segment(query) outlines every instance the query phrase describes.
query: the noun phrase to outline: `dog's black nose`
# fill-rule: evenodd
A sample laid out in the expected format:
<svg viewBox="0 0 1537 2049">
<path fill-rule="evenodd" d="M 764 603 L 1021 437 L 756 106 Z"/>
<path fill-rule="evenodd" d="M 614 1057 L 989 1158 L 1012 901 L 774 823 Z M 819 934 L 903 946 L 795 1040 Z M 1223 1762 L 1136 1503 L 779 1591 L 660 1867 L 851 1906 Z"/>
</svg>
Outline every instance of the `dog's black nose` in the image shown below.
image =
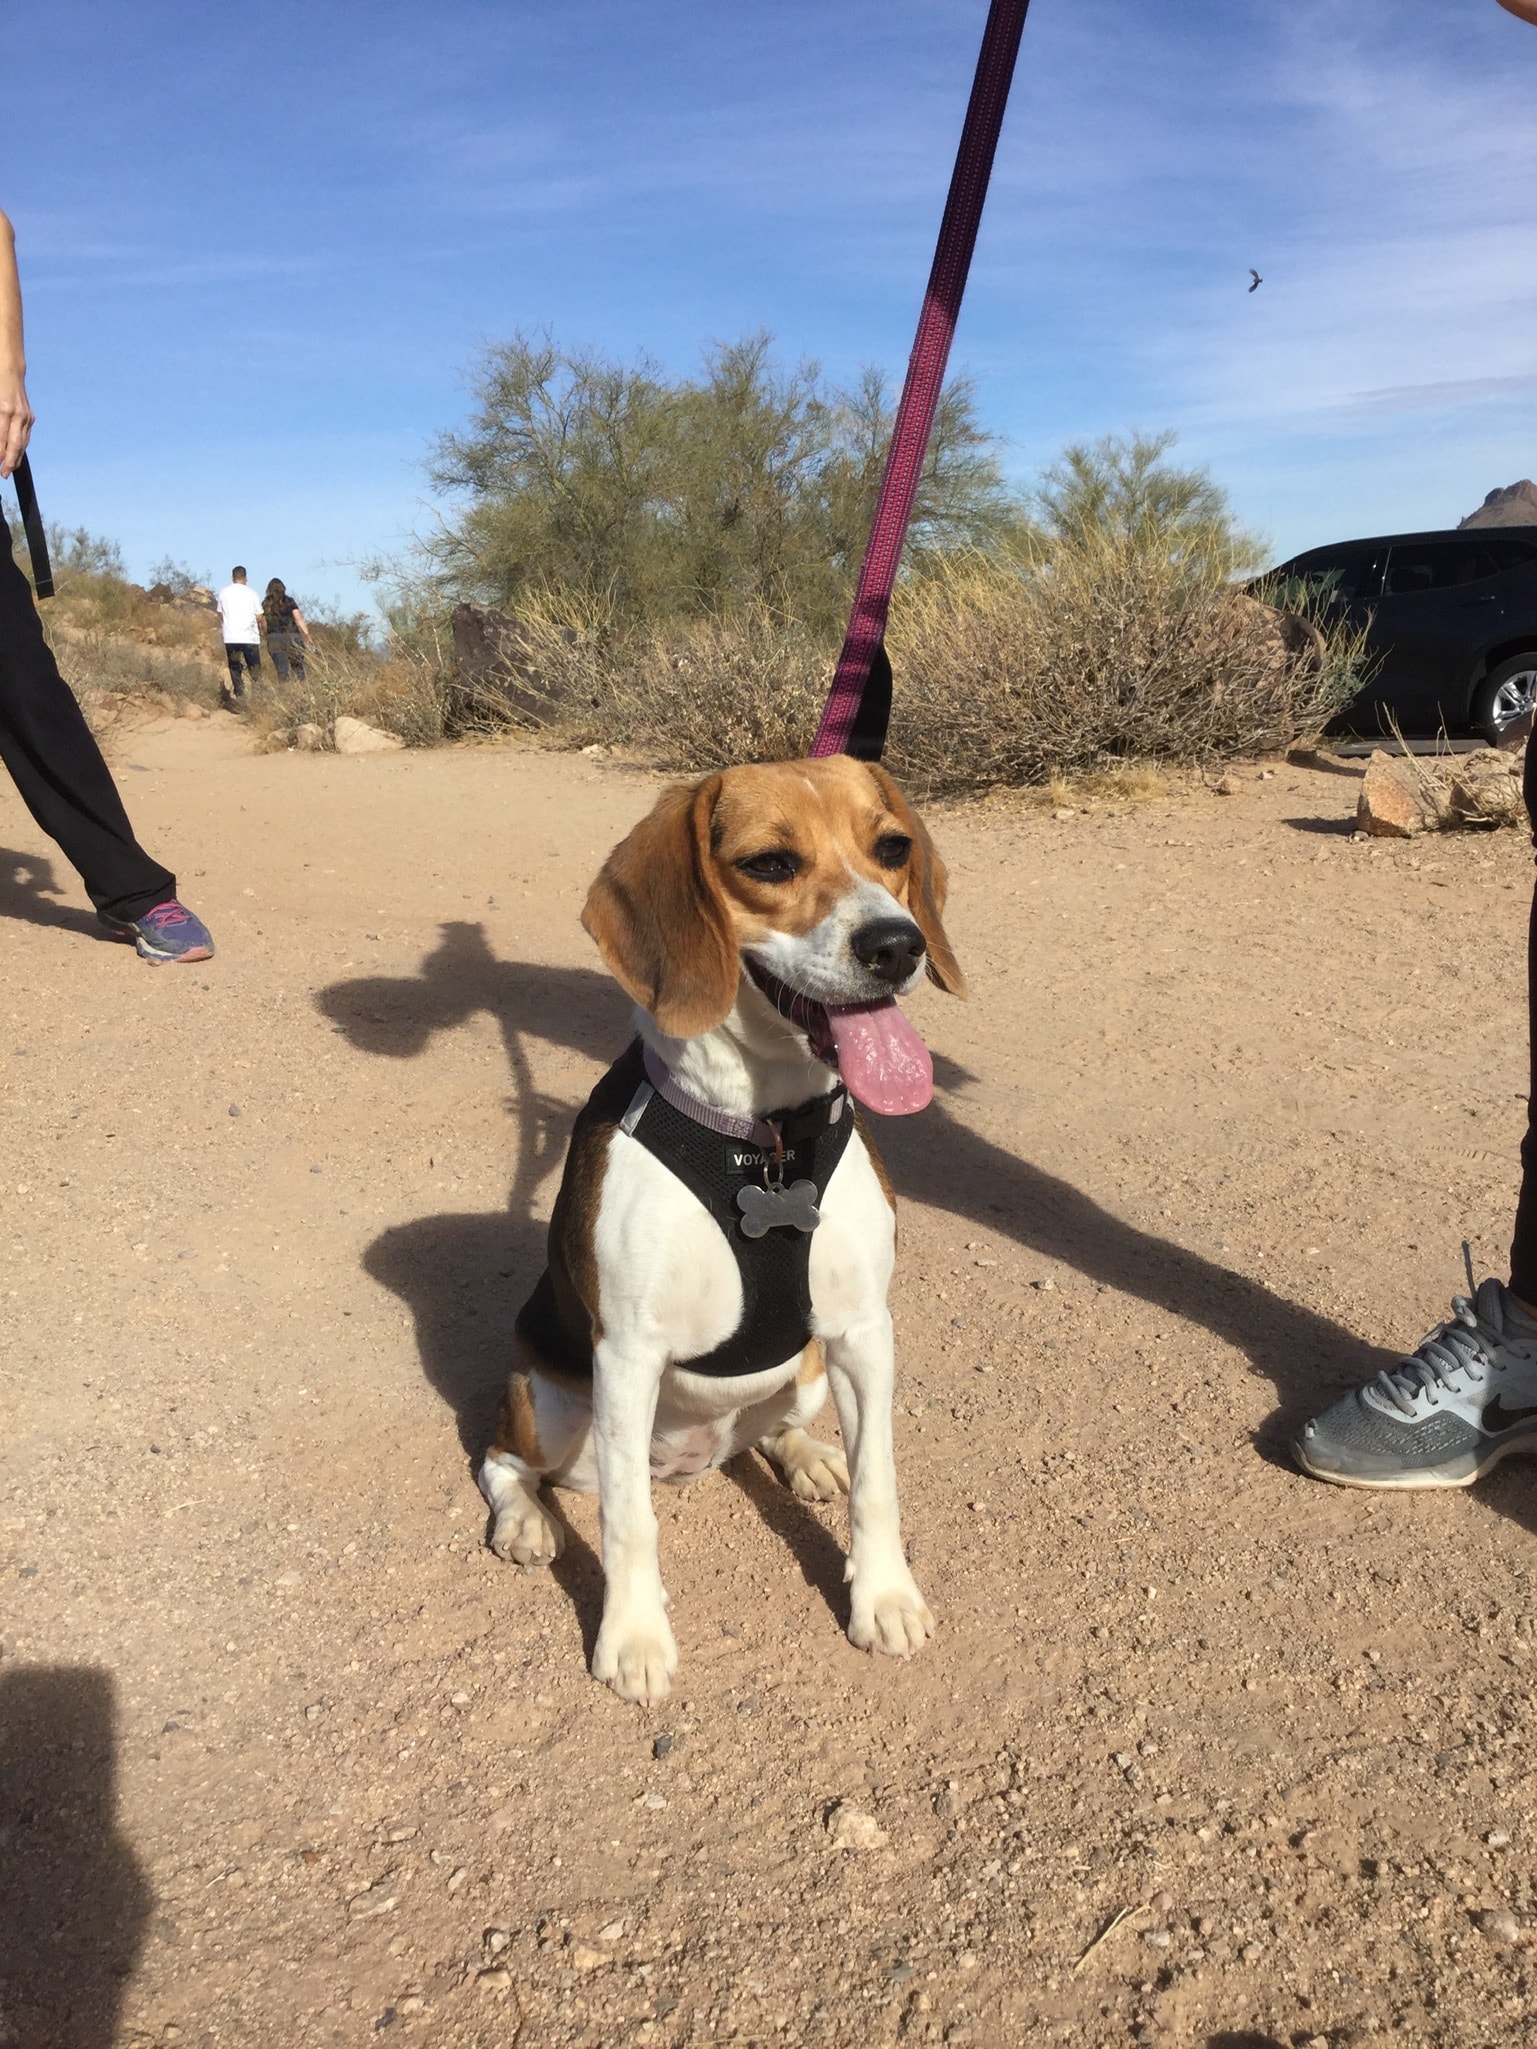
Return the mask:
<svg viewBox="0 0 1537 2049">
<path fill-rule="evenodd" d="M 922 933 L 912 921 L 897 916 L 875 920 L 859 928 L 851 936 L 851 948 L 859 962 L 878 978 L 895 986 L 908 980 L 923 960 L 927 948 Z"/>
</svg>

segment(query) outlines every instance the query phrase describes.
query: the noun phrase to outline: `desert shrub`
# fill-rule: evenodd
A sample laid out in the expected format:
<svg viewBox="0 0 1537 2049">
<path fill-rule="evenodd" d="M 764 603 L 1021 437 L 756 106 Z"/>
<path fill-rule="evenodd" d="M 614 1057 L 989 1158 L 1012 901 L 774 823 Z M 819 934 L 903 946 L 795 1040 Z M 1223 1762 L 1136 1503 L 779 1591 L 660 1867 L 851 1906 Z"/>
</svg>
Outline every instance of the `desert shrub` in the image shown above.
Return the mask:
<svg viewBox="0 0 1537 2049">
<path fill-rule="evenodd" d="M 128 581 L 119 543 L 93 534 L 83 527 L 68 529 L 49 523 L 47 529 L 48 547 L 57 589 L 62 592 L 72 581 L 78 583 L 98 580 L 125 586 Z"/>
<path fill-rule="evenodd" d="M 197 592 L 210 590 L 213 586 L 212 573 L 206 571 L 199 573 L 167 556 L 161 558 L 149 571 L 150 589 L 162 589 L 175 598 L 185 599 Z"/>
<path fill-rule="evenodd" d="M 1081 777 L 1130 760 L 1194 767 L 1279 749 L 1319 730 L 1359 686 L 1360 637 L 1324 629 L 1318 641 L 1285 634 L 1271 608 L 1224 583 L 1189 576 L 1184 564 L 1123 534 L 1089 532 L 1023 572 L 972 557 L 906 592 L 889 641 L 897 685 L 890 752 L 892 770 L 933 791 L 1047 782 L 1054 776 Z"/>
<path fill-rule="evenodd" d="M 1268 607 L 1228 588 L 1181 588 L 1164 566 L 1120 544 L 1102 542 L 1066 550 L 1032 571 L 972 556 L 907 589 L 888 638 L 897 685 L 887 764 L 914 789 L 936 794 L 1079 779 L 1141 763 L 1196 767 L 1281 748 L 1317 731 L 1358 686 L 1355 643 L 1325 636 L 1323 658 L 1288 645 Z M 833 664 L 825 640 L 767 617 L 698 623 L 684 630 L 567 636 L 546 621 L 534 660 L 549 690 L 552 717 L 573 742 L 605 741 L 637 750 L 664 767 L 697 773 L 734 761 L 787 758 L 810 746 Z"/>
<path fill-rule="evenodd" d="M 50 636 L 62 674 L 89 713 L 104 694 L 150 699 L 163 698 L 196 702 L 208 710 L 219 704 L 219 683 L 224 670 L 201 660 L 105 632 L 59 633 L 56 629 Z"/>
<path fill-rule="evenodd" d="M 283 682 L 266 663 L 250 696 L 249 719 L 255 733 L 275 741 L 305 724 L 318 726 L 328 737 L 338 715 L 355 717 L 394 733 L 411 746 L 440 744 L 447 732 L 447 679 L 441 667 L 401 651 L 386 653 L 331 642 L 317 634 L 315 647 L 305 655 L 305 678 L 292 674 Z"/>
<path fill-rule="evenodd" d="M 563 739 L 581 744 L 604 742 L 631 749 L 668 768 L 702 771 L 732 761 L 784 759 L 806 752 L 833 666 L 824 640 L 759 608 L 725 620 L 698 620 L 666 629 L 617 626 L 601 604 L 588 606 L 549 592 L 527 606 L 521 616 L 530 672 L 548 696 L 548 723 Z M 496 722 L 498 705 L 486 699 L 486 723 Z"/>
<path fill-rule="evenodd" d="M 127 578 L 118 544 L 81 528 L 48 527 L 48 539 L 57 595 L 39 607 L 44 630 L 67 675 L 82 670 L 82 664 L 96 671 L 117 670 L 117 677 L 99 688 L 126 688 L 121 677 L 136 676 L 149 687 L 205 698 L 205 680 L 196 671 L 204 664 L 214 676 L 224 668 L 217 619 L 212 610 L 164 604 Z M 140 663 L 135 655 L 110 649 L 107 644 L 118 641 L 165 654 L 167 661 Z M 11 527 L 11 540 L 22 568 L 30 573 L 30 563 L 19 527 Z M 158 564 L 156 576 L 169 569 L 177 579 L 189 576 L 172 563 Z"/>
<path fill-rule="evenodd" d="M 125 698 L 161 709 L 191 700 L 209 709 L 218 703 L 218 681 L 223 672 L 216 622 L 211 614 L 176 610 L 158 602 L 127 578 L 118 545 L 85 529 L 49 528 L 49 547 L 57 594 L 38 608 L 43 630 L 64 675 L 95 727 L 105 730 L 121 715 Z M 23 567 L 31 567 L 19 534 L 12 531 Z"/>
<path fill-rule="evenodd" d="M 1234 579 L 1253 567 L 1259 552 L 1209 478 L 1166 463 L 1167 441 L 1139 437 L 1068 450 L 1034 494 L 1031 521 L 1009 547 L 933 554 L 899 585 L 887 640 L 897 681 L 888 762 L 914 788 L 943 793 L 1119 774 L 1135 763 L 1196 767 L 1279 748 L 1318 731 L 1361 685 L 1361 638 L 1306 617 L 1303 594 L 1285 592 L 1292 625 Z M 667 767 L 696 772 L 734 760 L 783 758 L 809 746 L 830 678 L 835 642 L 764 607 L 720 619 L 638 630 L 602 601 L 581 604 L 547 591 L 527 601 L 520 614 L 554 722 L 572 738 L 631 746 Z"/>
</svg>

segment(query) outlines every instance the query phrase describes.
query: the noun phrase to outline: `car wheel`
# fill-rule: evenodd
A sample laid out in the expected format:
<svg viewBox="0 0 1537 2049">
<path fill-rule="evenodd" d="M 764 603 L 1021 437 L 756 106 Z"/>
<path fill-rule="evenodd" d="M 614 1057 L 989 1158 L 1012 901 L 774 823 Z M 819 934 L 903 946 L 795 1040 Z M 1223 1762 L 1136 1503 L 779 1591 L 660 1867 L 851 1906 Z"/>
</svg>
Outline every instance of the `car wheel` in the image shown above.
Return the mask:
<svg viewBox="0 0 1537 2049">
<path fill-rule="evenodd" d="M 1470 722 L 1473 731 L 1494 746 L 1515 744 L 1531 725 L 1537 702 L 1537 650 L 1512 657 L 1496 667 L 1479 688 L 1473 700 Z"/>
</svg>

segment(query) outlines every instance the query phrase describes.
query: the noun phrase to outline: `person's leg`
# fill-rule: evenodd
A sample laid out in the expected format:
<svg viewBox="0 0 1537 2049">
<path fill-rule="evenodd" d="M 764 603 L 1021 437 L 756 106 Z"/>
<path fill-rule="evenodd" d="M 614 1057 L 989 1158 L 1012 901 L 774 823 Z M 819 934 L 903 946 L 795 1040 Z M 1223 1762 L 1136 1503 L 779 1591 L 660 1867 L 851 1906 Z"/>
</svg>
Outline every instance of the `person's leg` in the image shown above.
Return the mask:
<svg viewBox="0 0 1537 2049">
<path fill-rule="evenodd" d="M 4 537 L 0 535 L 0 754 L 33 818 L 80 873 L 95 907 L 127 923 L 176 896 L 175 878 L 139 847 L 117 790 L 88 725 L 45 642 L 32 595 Z"/>
<path fill-rule="evenodd" d="M 1452 1318 L 1432 1331 L 1412 1355 L 1310 1421 L 1291 1447 L 1302 1469 L 1314 1477 L 1345 1485 L 1389 1490 L 1465 1486 L 1510 1452 L 1537 1453 L 1537 897 L 1535 893 L 1528 931 L 1529 1048 L 1532 1069 L 1527 1128 L 1521 1144 L 1523 1174 L 1513 1237 L 1509 1288 L 1490 1276 L 1468 1297 L 1454 1297 Z M 1537 840 L 1537 749 L 1529 742 L 1524 774 L 1525 801 Z"/>
<path fill-rule="evenodd" d="M 259 680 L 261 664 L 261 654 L 259 644 L 253 643 L 246 645 L 243 650 L 248 680 L 254 682 Z"/>
<path fill-rule="evenodd" d="M 1521 1144 L 1522 1179 L 1511 1248 L 1510 1291 L 1533 1316 L 1537 1316 L 1537 893 L 1535 889 L 1528 938 L 1528 1004 L 1530 1071 L 1527 1129 Z M 1529 739 L 1524 770 L 1524 796 L 1537 843 L 1537 740 Z"/>
<path fill-rule="evenodd" d="M 278 633 L 269 633 L 267 647 L 268 654 L 271 659 L 278 681 L 286 681 L 289 675 L 290 659 L 288 636 Z"/>
<path fill-rule="evenodd" d="M 238 698 L 243 695 L 244 685 L 243 680 L 244 674 L 241 651 L 238 644 L 225 643 L 225 652 L 232 695 Z"/>
</svg>

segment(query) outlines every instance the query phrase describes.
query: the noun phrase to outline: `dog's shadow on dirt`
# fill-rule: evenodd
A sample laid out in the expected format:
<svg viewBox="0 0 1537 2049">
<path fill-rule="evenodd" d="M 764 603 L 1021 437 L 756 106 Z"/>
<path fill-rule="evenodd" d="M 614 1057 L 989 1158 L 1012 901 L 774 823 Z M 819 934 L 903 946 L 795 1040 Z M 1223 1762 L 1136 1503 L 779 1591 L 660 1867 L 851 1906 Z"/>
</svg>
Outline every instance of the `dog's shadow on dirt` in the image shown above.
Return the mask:
<svg viewBox="0 0 1537 2049">
<path fill-rule="evenodd" d="M 514 1319 L 543 1265 L 545 1224 L 532 1216 L 537 1200 L 561 1163 L 577 1103 L 541 1094 L 535 1083 L 531 1044 L 562 1046 L 604 1066 L 623 1049 L 629 1025 L 629 1003 L 605 973 L 497 959 L 480 924 L 445 924 L 440 942 L 414 977 L 353 979 L 320 992 L 319 1007 L 355 1046 L 389 1060 L 423 1055 L 436 1035 L 487 1013 L 500 1027 L 514 1086 L 507 1104 L 514 1175 L 505 1212 L 433 1215 L 383 1233 L 364 1255 L 367 1271 L 411 1307 L 426 1376 L 455 1411 L 465 1452 L 474 1460 L 486 1445 L 511 1358 Z M 923 1117 L 871 1122 L 899 1193 L 973 1221 L 999 1236 L 1209 1331 L 1244 1354 L 1277 1390 L 1278 1408 L 1256 1440 L 1259 1455 L 1279 1461 L 1296 1426 L 1338 1391 L 1367 1378 L 1390 1359 L 1350 1331 L 1248 1277 L 1126 1222 L 1071 1185 L 979 1135 L 939 1100 Z M 838 1578 L 826 1534 L 786 1496 L 784 1516 L 775 1518 L 811 1583 L 834 1591 Z M 571 1547 L 562 1563 L 584 1620 L 595 1596 L 596 1565 Z M 935 1063 L 942 1094 L 957 1094 L 969 1077 L 943 1058 Z M 747 1487 L 764 1513 L 768 1487 Z"/>
</svg>

